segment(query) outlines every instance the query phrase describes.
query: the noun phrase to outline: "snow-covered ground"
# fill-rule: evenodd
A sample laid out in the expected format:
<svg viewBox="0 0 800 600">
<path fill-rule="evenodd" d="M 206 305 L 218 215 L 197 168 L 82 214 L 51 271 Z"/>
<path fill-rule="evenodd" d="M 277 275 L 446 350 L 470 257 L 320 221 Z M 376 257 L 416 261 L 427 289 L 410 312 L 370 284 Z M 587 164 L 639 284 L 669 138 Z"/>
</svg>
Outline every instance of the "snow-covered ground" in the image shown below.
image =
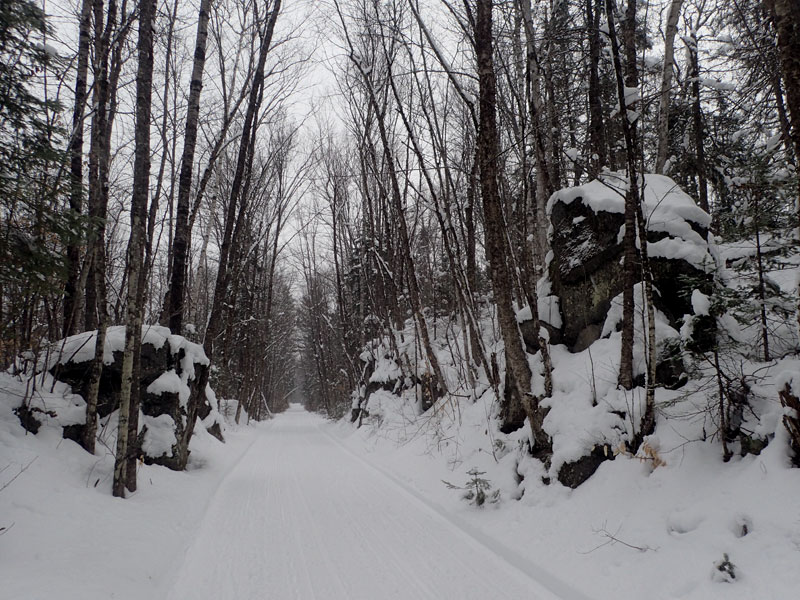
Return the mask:
<svg viewBox="0 0 800 600">
<path fill-rule="evenodd" d="M 215 492 L 232 467 L 255 441 L 261 428 L 228 429 L 224 445 L 198 427 L 192 441 L 189 468 L 184 472 L 173 472 L 164 467 L 140 465 L 138 474 L 139 490 L 124 501 L 111 496 L 110 489 L 114 460 L 111 450 L 100 442 L 96 456 L 91 456 L 72 441 L 62 439 L 60 428 L 44 425 L 36 436 L 24 431 L 10 408 L 19 392 L 16 379 L 0 373 L 0 551 L 0 599 L 5 600 L 86 600 L 164 598 L 174 572 L 178 568 Z"/>
<path fill-rule="evenodd" d="M 436 507 L 352 453 L 325 431 L 325 420 L 296 406 L 267 424 L 228 432 L 225 446 L 202 433 L 193 444 L 192 470 L 179 474 L 160 467 L 141 467 L 139 491 L 126 500 L 113 499 L 108 492 L 111 457 L 91 457 L 72 442 L 56 439 L 54 429 L 43 429 L 39 436 L 25 435 L 6 411 L 2 414 L 0 444 L 5 463 L 0 509 L 5 530 L 0 538 L 0 595 L 4 600 L 142 598 L 238 600 L 253 599 L 356 599 L 529 598 L 544 600 L 584 598 L 575 592 L 557 597 L 536 581 L 534 574 L 465 530 Z"/>
<path fill-rule="evenodd" d="M 7 402 L 0 402 L 0 549 L 0 597 L 4 600 L 139 598 L 239 600 L 254 599 L 463 599 L 525 598 L 575 600 L 615 600 L 621 597 L 660 599 L 794 599 L 800 586 L 800 470 L 789 468 L 786 441 L 779 434 L 760 456 L 736 457 L 724 465 L 717 444 L 697 441 L 674 445 L 660 422 L 662 465 L 622 455 L 600 467 L 596 475 L 576 490 L 541 483 L 542 466 L 515 450 L 524 433 L 499 438 L 485 394 L 479 401 L 438 406 L 435 413 L 416 418 L 412 406 L 381 390 L 371 398 L 372 415 L 359 430 L 345 421 L 333 423 L 295 408 L 265 424 L 228 429 L 224 445 L 201 430 L 193 440 L 189 471 L 180 474 L 154 465 L 139 468 L 140 490 L 124 501 L 109 494 L 113 457 L 104 449 L 93 457 L 46 425 L 37 435 L 25 434 Z M 441 481 L 463 486 L 475 466 L 500 494 L 499 501 L 477 509 Z M 731 583 L 717 567 L 727 556 L 736 573 Z"/>
<path fill-rule="evenodd" d="M 785 434 L 778 428 L 775 439 L 760 456 L 734 457 L 728 464 L 723 463 L 719 444 L 681 439 L 681 427 L 660 418 L 662 464 L 655 469 L 652 461 L 622 455 L 602 465 L 596 474 L 576 490 L 570 490 L 557 483 L 542 484 L 542 464 L 521 456 L 513 446 L 516 435 L 497 439 L 497 425 L 489 416 L 492 409 L 481 400 L 470 406 L 442 406 L 439 414 L 417 419 L 401 411 L 397 397 L 381 392 L 370 402 L 375 416 L 357 430 L 345 422 L 326 426 L 342 443 L 422 498 L 561 597 L 570 599 L 574 590 L 588 598 L 611 600 L 626 597 L 660 600 L 692 599 L 696 600 L 764 598 L 786 600 L 796 598 L 800 583 L 800 469 L 790 468 Z M 471 469 L 477 467 L 500 493 L 500 502 L 479 509 L 462 500 L 459 492 L 448 488 L 442 480 L 463 486 Z M 732 582 L 719 568 L 727 555 L 736 575 Z"/>
<path fill-rule="evenodd" d="M 550 600 L 557 598 L 526 574 L 385 475 L 346 450 L 320 428 L 324 420 L 295 406 L 276 418 L 271 428 L 260 430 L 255 443 L 219 488 L 188 552 L 168 598 L 178 600 L 189 598 L 241 599 L 253 598 L 354 600 L 359 599 L 497 599 L 528 598 Z"/>
</svg>

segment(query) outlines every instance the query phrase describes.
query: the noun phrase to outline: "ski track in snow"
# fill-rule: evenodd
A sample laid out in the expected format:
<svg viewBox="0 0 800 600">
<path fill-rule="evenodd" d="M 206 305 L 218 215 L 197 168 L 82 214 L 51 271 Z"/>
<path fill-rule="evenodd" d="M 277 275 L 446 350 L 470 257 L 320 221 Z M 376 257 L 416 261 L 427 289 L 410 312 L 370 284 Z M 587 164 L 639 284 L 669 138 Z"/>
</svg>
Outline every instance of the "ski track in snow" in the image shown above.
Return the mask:
<svg viewBox="0 0 800 600">
<path fill-rule="evenodd" d="M 175 580 L 167 599 L 212 598 L 219 600 L 378 600 L 514 599 L 555 600 L 556 596 L 380 472 L 361 461 L 320 430 L 321 417 L 294 408 L 276 418 L 271 427 L 264 430 L 217 490 Z"/>
</svg>

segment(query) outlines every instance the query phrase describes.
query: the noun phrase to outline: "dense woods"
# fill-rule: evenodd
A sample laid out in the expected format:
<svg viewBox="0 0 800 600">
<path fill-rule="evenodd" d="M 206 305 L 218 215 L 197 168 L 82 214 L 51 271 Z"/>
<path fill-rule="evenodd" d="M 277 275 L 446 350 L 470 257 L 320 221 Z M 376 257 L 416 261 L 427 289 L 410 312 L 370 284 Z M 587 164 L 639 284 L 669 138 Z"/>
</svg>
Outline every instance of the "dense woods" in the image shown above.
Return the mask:
<svg viewBox="0 0 800 600">
<path fill-rule="evenodd" d="M 683 339 L 677 351 L 714 371 L 713 437 L 730 458 L 729 444 L 758 442 L 741 429 L 741 394 L 749 384 L 735 369 L 744 359 L 767 362 L 798 351 L 800 281 L 789 294 L 767 274 L 790 266 L 800 228 L 800 7 L 792 0 L 541 1 L 331 0 L 294 7 L 276 0 L 84 0 L 62 3 L 52 18 L 31 0 L 8 0 L 0 8 L 0 364 L 22 372 L 67 335 L 97 330 L 81 444 L 93 453 L 106 330 L 113 325 L 126 325 L 114 495 L 136 489 L 142 325 L 159 325 L 202 346 L 211 366 L 198 374 L 198 393 L 184 407 L 189 437 L 201 413 L 207 383 L 216 391 L 215 408 L 240 418 L 264 419 L 296 398 L 331 417 L 364 418 L 382 360 L 392 359 L 394 390 L 414 390 L 419 413 L 491 392 L 504 431 L 529 428 L 529 451 L 547 464 L 553 454 L 552 434 L 545 425 L 553 392 L 555 320 L 542 314 L 552 296 L 550 266 L 573 256 L 554 256 L 552 212 L 558 191 L 599 180 L 625 198 L 611 244 L 622 244 L 620 339 L 615 388 L 644 390 L 642 410 L 630 409 L 626 452 L 636 453 L 655 428 L 657 371 L 667 350 L 659 338 L 659 254 L 653 255 L 649 173 L 669 176 L 710 218 L 702 239 L 713 247 L 736 243 L 753 250 L 708 269 L 704 281 L 673 280 L 697 316 L 717 323 Z M 758 335 L 737 338 L 724 324 L 735 317 Z M 694 290 L 709 300 L 710 309 L 700 308 Z M 786 423 L 798 449 L 796 421 Z"/>
</svg>

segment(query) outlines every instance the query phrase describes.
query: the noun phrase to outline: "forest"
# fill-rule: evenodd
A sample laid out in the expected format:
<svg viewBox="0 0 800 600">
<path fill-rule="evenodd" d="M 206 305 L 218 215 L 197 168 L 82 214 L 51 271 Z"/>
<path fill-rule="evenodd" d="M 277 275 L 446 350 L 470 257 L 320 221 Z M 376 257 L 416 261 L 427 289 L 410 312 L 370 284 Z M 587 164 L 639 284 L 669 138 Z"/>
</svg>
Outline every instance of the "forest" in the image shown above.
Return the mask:
<svg viewBox="0 0 800 600">
<path fill-rule="evenodd" d="M 536 485 L 577 488 L 619 456 L 658 470 L 689 445 L 700 445 L 718 459 L 710 473 L 775 451 L 795 483 L 800 457 L 800 7 L 796 0 L 332 0 L 289 2 L 278 0 L 3 0 L 0 9 L 0 394 L 9 428 L 35 434 L 43 427 L 110 461 L 105 492 L 123 498 L 137 492 L 145 464 L 190 470 L 193 438 L 207 432 L 222 441 L 244 424 L 267 421 L 298 403 L 357 436 L 368 430 L 401 445 L 418 435 L 426 451 L 466 455 L 473 427 L 491 440 L 480 447 L 493 478 L 514 477 L 517 500 Z M 447 484 L 478 506 L 504 496 L 474 467 L 465 486 Z M 716 569 L 727 582 L 736 579 L 726 553 Z"/>
</svg>

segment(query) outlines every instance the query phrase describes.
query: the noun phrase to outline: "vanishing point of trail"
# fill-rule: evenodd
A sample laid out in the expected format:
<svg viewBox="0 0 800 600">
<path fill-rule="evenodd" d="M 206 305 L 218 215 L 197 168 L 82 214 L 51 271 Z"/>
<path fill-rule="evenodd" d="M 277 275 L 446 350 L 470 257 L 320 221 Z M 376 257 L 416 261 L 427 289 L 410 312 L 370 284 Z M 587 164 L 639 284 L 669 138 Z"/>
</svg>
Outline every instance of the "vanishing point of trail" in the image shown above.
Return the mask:
<svg viewBox="0 0 800 600">
<path fill-rule="evenodd" d="M 320 430 L 321 418 L 294 407 L 257 433 L 259 437 L 219 487 L 190 547 L 169 596 L 170 600 L 198 599 L 231 600 L 429 600 L 485 600 L 514 599 L 553 600 L 537 584 L 378 471 L 353 456 Z"/>
</svg>

